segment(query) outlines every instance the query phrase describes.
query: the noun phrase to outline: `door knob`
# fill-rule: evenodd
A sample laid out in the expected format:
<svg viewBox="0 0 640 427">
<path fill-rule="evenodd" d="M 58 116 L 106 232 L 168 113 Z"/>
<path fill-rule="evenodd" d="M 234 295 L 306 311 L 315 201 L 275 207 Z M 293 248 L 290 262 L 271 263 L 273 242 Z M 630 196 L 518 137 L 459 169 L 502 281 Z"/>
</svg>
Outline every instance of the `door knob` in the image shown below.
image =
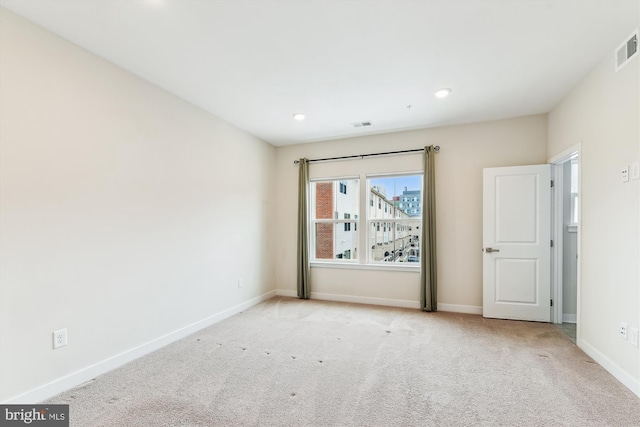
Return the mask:
<svg viewBox="0 0 640 427">
<path fill-rule="evenodd" d="M 490 247 L 487 247 L 485 250 L 487 253 L 500 252 L 500 250 L 499 249 L 495 249 Z"/>
</svg>

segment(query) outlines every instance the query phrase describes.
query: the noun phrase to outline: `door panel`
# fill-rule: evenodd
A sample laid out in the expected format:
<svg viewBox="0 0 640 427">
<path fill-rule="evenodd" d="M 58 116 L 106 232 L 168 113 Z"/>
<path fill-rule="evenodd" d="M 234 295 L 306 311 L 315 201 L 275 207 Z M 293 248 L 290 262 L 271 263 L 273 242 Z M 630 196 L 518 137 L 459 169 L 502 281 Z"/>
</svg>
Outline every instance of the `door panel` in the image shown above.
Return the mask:
<svg viewBox="0 0 640 427">
<path fill-rule="evenodd" d="M 485 169 L 483 179 L 483 315 L 487 317 L 539 321 L 550 322 L 550 225 L 551 221 L 550 200 L 550 165 L 545 165 L 526 166 Z"/>
<path fill-rule="evenodd" d="M 532 175 L 517 175 L 515 176 L 496 176 L 495 180 L 496 208 L 496 221 L 495 244 L 512 243 L 535 243 L 538 236 L 536 212 L 537 178 Z"/>
<path fill-rule="evenodd" d="M 496 284 L 495 295 L 495 300 L 499 303 L 510 303 L 533 304 L 537 304 L 538 262 L 534 259 L 503 259 L 494 257 Z"/>
</svg>

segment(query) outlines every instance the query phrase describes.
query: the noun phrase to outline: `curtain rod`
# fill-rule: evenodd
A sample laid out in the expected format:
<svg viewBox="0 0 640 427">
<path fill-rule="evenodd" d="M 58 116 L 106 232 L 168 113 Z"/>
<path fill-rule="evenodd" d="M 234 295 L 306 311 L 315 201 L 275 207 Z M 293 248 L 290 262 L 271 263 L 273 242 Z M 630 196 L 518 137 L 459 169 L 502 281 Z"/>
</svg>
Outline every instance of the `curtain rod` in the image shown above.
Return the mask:
<svg viewBox="0 0 640 427">
<path fill-rule="evenodd" d="M 394 151 L 388 152 L 374 153 L 358 155 L 345 156 L 328 158 L 312 159 L 308 160 L 308 163 L 315 162 L 338 160 L 356 158 L 362 158 L 376 156 L 387 155 L 400 154 L 407 153 L 420 152 L 424 151 L 424 149 L 413 149 L 411 150 Z M 440 151 L 440 146 L 435 146 L 434 149 L 435 153 Z M 294 160 L 294 164 L 298 164 L 300 160 Z"/>
</svg>

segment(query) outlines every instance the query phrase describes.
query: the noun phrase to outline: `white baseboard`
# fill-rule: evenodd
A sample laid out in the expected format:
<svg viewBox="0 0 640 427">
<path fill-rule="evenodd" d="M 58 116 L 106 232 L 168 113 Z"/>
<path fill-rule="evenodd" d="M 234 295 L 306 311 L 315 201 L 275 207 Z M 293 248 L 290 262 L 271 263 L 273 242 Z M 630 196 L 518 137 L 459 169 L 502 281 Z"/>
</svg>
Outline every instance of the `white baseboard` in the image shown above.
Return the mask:
<svg viewBox="0 0 640 427">
<path fill-rule="evenodd" d="M 640 397 L 640 381 L 632 376 L 610 359 L 585 341 L 578 338 L 577 343 L 578 347 L 582 349 L 585 353 L 598 363 L 619 381 L 639 397 Z"/>
<path fill-rule="evenodd" d="M 419 309 L 420 305 L 418 301 L 391 299 L 346 295 L 321 293 L 311 292 L 311 299 L 366 304 L 406 308 Z M 482 307 L 476 306 L 471 306 L 452 304 L 444 304 L 438 303 L 438 311 L 474 314 L 482 315 Z M 278 289 L 275 294 L 279 296 L 297 297 L 297 291 Z"/>
<path fill-rule="evenodd" d="M 310 298 L 312 299 L 329 301 L 376 305 L 384 306 L 419 309 L 419 301 L 402 300 L 382 298 L 359 296 L 311 292 Z M 297 291 L 278 289 L 275 294 L 279 296 L 297 297 Z"/>
<path fill-rule="evenodd" d="M 453 304 L 439 303 L 438 302 L 437 307 L 438 311 L 449 312 L 463 313 L 470 314 L 483 315 L 483 306 L 473 306 Z"/>
<path fill-rule="evenodd" d="M 563 323 L 573 323 L 573 324 L 577 323 L 577 315 L 575 314 L 564 314 L 563 313 L 562 318 Z"/>
<path fill-rule="evenodd" d="M 419 309 L 420 307 L 418 301 L 391 299 L 371 297 L 353 296 L 349 295 L 333 294 L 311 292 L 311 299 L 344 302 L 362 304 L 366 304 L 384 306 Z"/>
<path fill-rule="evenodd" d="M 110 371 L 147 354 L 198 331 L 232 316 L 276 295 L 276 291 L 271 291 L 201 320 L 176 330 L 165 335 L 115 355 L 95 364 L 91 365 L 22 394 L 1 402 L 1 404 L 32 404 L 36 402 L 40 402 Z"/>
</svg>

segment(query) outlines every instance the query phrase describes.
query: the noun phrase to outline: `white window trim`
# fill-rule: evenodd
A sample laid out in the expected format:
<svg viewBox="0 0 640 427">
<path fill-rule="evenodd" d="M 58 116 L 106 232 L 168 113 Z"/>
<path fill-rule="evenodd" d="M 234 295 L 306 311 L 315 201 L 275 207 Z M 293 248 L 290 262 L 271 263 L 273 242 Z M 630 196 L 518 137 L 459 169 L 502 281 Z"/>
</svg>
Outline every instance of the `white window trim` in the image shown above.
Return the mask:
<svg viewBox="0 0 640 427">
<path fill-rule="evenodd" d="M 362 198 L 362 189 L 365 195 L 370 195 L 371 189 L 369 179 L 399 177 L 424 174 L 424 170 L 410 170 L 401 172 L 383 173 L 374 173 L 362 175 L 355 175 L 327 177 L 318 177 L 310 179 L 310 183 L 331 181 L 352 180 L 359 180 L 360 184 L 359 205 L 360 212 L 364 208 L 365 213 L 359 212 L 357 219 L 310 219 L 311 227 L 315 223 L 354 223 L 359 225 L 358 235 L 359 243 L 364 242 L 365 255 L 363 256 L 362 249 L 358 249 L 358 259 L 327 260 L 312 258 L 309 265 L 313 268 L 322 268 L 391 271 L 398 271 L 416 273 L 421 271 L 420 263 L 393 263 L 370 260 L 370 252 L 368 247 L 369 237 L 369 225 L 374 222 L 392 222 L 399 223 L 404 222 L 421 221 L 423 217 L 415 217 L 410 219 L 390 218 L 368 219 L 368 210 L 370 206 L 369 197 Z M 315 255 L 315 230 L 310 230 L 309 253 Z M 364 225 L 368 229 L 364 232 L 360 231 Z M 378 206 L 374 198 L 374 207 Z M 360 234 L 364 234 L 364 238 L 360 239 Z"/>
<path fill-rule="evenodd" d="M 371 254 L 369 246 L 370 238 L 370 228 L 372 223 L 381 222 L 406 222 L 419 220 L 422 221 L 422 216 L 409 219 L 389 218 L 369 219 L 367 209 L 364 219 L 366 223 L 365 238 L 366 243 L 364 247 L 366 251 L 366 257 L 362 257 L 364 263 L 360 265 L 364 265 L 384 270 L 387 269 L 407 271 L 415 270 L 420 271 L 420 266 L 414 266 L 413 263 L 392 263 L 381 261 L 375 261 L 371 259 Z M 389 173 L 373 173 L 365 175 L 366 194 L 371 194 L 371 187 L 369 181 L 376 178 L 386 178 L 401 177 L 415 175 L 421 175 L 423 180 L 424 170 L 415 170 L 413 171 L 408 171 Z M 408 195 L 407 199 L 412 199 Z M 395 234 L 395 227 L 393 227 Z"/>
<path fill-rule="evenodd" d="M 339 224 L 350 223 L 357 224 L 360 220 L 360 213 L 353 215 L 358 217 L 358 219 L 334 219 L 314 219 L 313 207 L 314 205 L 311 199 L 309 205 L 309 221 L 310 225 L 309 236 L 309 243 L 308 252 L 310 255 L 310 265 L 317 263 L 322 263 L 326 262 L 322 259 L 315 258 L 316 233 L 315 232 L 314 225 L 320 223 L 330 223 Z M 353 175 L 355 176 L 324 177 L 314 178 L 309 180 L 310 184 L 321 182 L 338 182 L 352 180 L 358 180 L 358 184 L 360 187 L 361 179 L 359 175 Z M 360 258 L 354 259 L 344 259 L 338 260 L 337 258 L 330 261 L 329 262 L 340 265 L 343 264 L 355 264 L 360 262 Z M 358 194 L 358 209 L 361 209 L 361 205 L 360 194 Z M 316 192 L 310 189 L 310 197 Z M 359 237 L 359 231 L 357 231 Z"/>
<path fill-rule="evenodd" d="M 425 171 L 421 170 L 413 170 L 411 171 L 396 172 L 388 173 L 376 173 L 366 174 L 364 179 L 382 178 L 399 177 L 411 175 L 423 175 Z"/>
<path fill-rule="evenodd" d="M 353 175 L 351 176 L 346 176 L 328 177 L 324 177 L 312 178 L 308 181 L 311 183 L 317 182 L 334 181 L 356 180 L 361 180 L 361 177 L 358 175 Z"/>
<path fill-rule="evenodd" d="M 343 269 L 366 270 L 372 270 L 385 271 L 393 270 L 398 271 L 415 272 L 420 273 L 420 268 L 419 263 L 376 263 L 364 264 L 357 262 L 360 260 L 346 260 L 341 262 L 331 261 L 312 261 L 309 265 L 313 268 L 332 268 Z M 419 264 L 417 265 L 410 265 L 412 264 Z"/>
</svg>

